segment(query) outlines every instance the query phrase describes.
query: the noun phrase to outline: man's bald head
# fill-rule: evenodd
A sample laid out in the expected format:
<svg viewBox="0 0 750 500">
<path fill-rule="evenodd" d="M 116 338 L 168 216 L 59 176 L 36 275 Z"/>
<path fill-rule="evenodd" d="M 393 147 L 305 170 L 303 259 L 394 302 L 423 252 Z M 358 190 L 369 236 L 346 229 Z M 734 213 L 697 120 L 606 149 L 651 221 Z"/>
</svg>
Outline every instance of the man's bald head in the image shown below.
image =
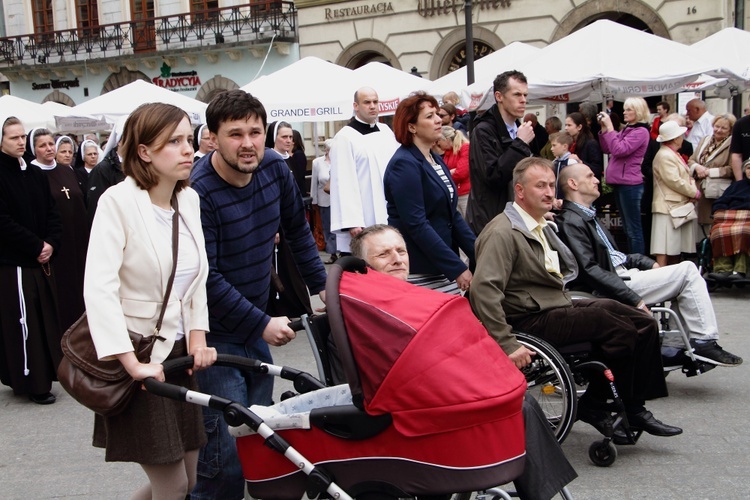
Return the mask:
<svg viewBox="0 0 750 500">
<path fill-rule="evenodd" d="M 706 111 L 706 106 L 705 102 L 700 99 L 696 98 L 689 101 L 686 105 L 687 117 L 696 122 Z"/>
<path fill-rule="evenodd" d="M 535 113 L 528 113 L 524 116 L 523 120 L 524 122 L 529 121 L 531 122 L 534 127 L 538 124 L 538 119 Z"/>
<path fill-rule="evenodd" d="M 376 122 L 379 114 L 379 100 L 377 92 L 372 87 L 363 87 L 354 92 L 354 101 L 353 106 L 356 116 L 363 122 L 371 124 Z"/>
<path fill-rule="evenodd" d="M 575 202 L 589 207 L 599 196 L 599 182 L 590 167 L 582 163 L 576 163 L 565 167 L 559 172 L 558 184 L 562 191 L 565 200 Z"/>
</svg>

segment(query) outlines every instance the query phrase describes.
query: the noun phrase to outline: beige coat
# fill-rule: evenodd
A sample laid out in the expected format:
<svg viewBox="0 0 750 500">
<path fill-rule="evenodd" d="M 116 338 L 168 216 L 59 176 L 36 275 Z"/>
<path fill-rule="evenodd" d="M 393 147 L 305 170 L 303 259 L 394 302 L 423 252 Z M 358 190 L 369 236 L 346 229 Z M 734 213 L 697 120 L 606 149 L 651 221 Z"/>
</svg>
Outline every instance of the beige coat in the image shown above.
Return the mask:
<svg viewBox="0 0 750 500">
<path fill-rule="evenodd" d="M 710 169 L 709 174 L 709 178 L 724 178 L 734 180 L 734 175 L 730 163 L 730 151 L 731 135 L 720 147 L 713 151 L 702 166 Z M 714 200 L 701 197 L 698 201 L 698 219 L 700 224 L 711 224 L 711 209 Z M 688 161 L 691 175 L 694 175 L 695 165 L 700 165 L 699 160 L 701 153 L 709 144 L 712 136 L 704 137 Z M 696 179 L 701 190 L 705 190 L 705 179 Z"/>
<path fill-rule="evenodd" d="M 684 204 L 694 198 L 697 193 L 696 182 L 690 175 L 679 154 L 663 144 L 655 157 L 653 163 L 653 179 L 654 187 L 653 192 L 652 213 L 668 214 L 670 209 Z"/>
<path fill-rule="evenodd" d="M 90 330 L 100 359 L 133 350 L 128 333 L 132 331 L 146 336 L 152 334 L 159 315 L 168 279 L 172 269 L 172 249 L 155 236 L 162 230 L 157 224 L 148 192 L 137 187 L 133 178 L 127 177 L 123 182 L 108 189 L 99 200 L 89 242 L 84 283 L 84 295 Z M 172 292 L 164 317 L 160 334 L 168 340 L 156 343 L 150 361 L 160 363 L 170 354 L 175 341 L 181 315 L 188 342 L 190 330 L 209 330 L 206 288 L 208 265 L 200 217 L 199 196 L 193 189 L 187 187 L 177 195 L 181 217 L 197 244 L 200 261 L 198 275 L 189 286 L 181 302 Z"/>
</svg>

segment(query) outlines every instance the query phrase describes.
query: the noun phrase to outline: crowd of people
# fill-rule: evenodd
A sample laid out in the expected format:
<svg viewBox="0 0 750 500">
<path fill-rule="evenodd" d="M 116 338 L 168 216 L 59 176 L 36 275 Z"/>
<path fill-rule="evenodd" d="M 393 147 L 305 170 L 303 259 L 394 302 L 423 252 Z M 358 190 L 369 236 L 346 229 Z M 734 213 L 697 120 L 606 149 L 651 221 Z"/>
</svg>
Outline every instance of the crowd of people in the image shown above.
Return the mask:
<svg viewBox="0 0 750 500">
<path fill-rule="evenodd" d="M 439 292 L 465 295 L 489 334 L 519 369 L 529 365 L 536 354 L 515 339 L 514 329 L 530 332 L 558 347 L 585 340 L 614 373 L 631 428 L 659 436 L 679 435 L 683 429 L 660 421 L 645 407 L 648 400 L 668 396 L 662 367 L 685 362 L 684 346 L 661 339 L 649 305 L 668 300 L 686 326 L 695 357 L 714 366 L 737 366 L 743 359 L 721 348 L 717 323 L 704 278 L 689 259 L 704 231 L 714 243 L 714 280 L 737 280 L 746 278 L 750 239 L 750 117 L 712 116 L 699 98 L 687 103 L 687 118 L 669 113 L 670 105 L 662 100 L 653 119 L 645 99 L 632 97 L 623 102 L 623 116 L 588 103 L 563 118 L 549 117 L 543 126 L 527 112 L 528 82 L 522 72 L 506 71 L 493 81 L 494 106 L 472 119 L 452 92 L 441 100 L 418 91 L 399 103 L 391 127 L 379 119 L 378 91 L 364 86 L 353 95 L 353 118 L 323 145 L 323 155 L 313 160 L 309 193 L 320 220 L 322 239 L 316 243 L 305 206 L 307 159 L 301 134 L 287 121 L 268 122 L 262 102 L 240 89 L 219 94 L 208 106 L 205 125 L 193 128 L 185 112 L 166 104 L 145 104 L 115 125 L 102 148 L 94 138 L 57 136 L 47 129 L 26 130 L 16 117 L 3 117 L 0 159 L 0 380 L 36 404 L 52 404 L 62 334 L 86 310 L 98 357 L 119 360 L 134 379 L 165 378 L 160 362 L 190 353 L 195 359 L 192 369 L 168 380 L 250 406 L 271 404 L 273 377 L 212 365 L 218 354 L 233 354 L 272 363 L 269 345 L 282 346 L 296 338 L 288 319 L 309 308 L 309 294 L 318 294 L 325 304 L 326 268 L 342 255 L 358 255 L 373 269 Z M 133 498 L 243 498 L 244 481 L 236 449 L 218 411 L 177 404 L 140 391 L 121 415 L 95 418 L 94 445 L 105 448 L 107 460 L 140 463 L 149 479 Z M 611 417 L 606 409 L 607 383 L 593 379 L 579 402 L 578 418 L 605 433 Z M 596 216 L 603 184 L 612 189 L 628 244 L 624 251 Z M 162 339 L 147 363 L 134 356 L 127 331 L 149 334 L 159 314 L 163 315 Z M 597 298 L 572 301 L 570 290 L 583 290 Z M 576 475 L 566 472 L 555 486 L 559 489 Z"/>
</svg>

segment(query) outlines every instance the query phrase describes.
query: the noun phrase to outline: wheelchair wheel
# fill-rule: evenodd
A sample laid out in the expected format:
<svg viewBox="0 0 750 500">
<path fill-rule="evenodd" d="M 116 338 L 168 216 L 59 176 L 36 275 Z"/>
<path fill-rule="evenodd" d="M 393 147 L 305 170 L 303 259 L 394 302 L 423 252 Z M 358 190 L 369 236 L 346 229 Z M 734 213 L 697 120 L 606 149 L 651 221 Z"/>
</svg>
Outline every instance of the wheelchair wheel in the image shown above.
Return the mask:
<svg viewBox="0 0 750 500">
<path fill-rule="evenodd" d="M 538 402 L 544 412 L 556 438 L 560 444 L 565 440 L 575 420 L 577 404 L 577 397 L 576 388 L 573 376 L 567 364 L 560 354 L 550 344 L 539 338 L 524 333 L 514 332 L 517 338 L 524 346 L 537 353 L 532 359 L 532 363 L 522 370 L 526 378 L 529 392 Z"/>
<path fill-rule="evenodd" d="M 593 442 L 589 448 L 589 457 L 596 466 L 603 467 L 609 467 L 614 463 L 617 457 L 617 449 L 613 443 L 604 440 Z"/>
</svg>

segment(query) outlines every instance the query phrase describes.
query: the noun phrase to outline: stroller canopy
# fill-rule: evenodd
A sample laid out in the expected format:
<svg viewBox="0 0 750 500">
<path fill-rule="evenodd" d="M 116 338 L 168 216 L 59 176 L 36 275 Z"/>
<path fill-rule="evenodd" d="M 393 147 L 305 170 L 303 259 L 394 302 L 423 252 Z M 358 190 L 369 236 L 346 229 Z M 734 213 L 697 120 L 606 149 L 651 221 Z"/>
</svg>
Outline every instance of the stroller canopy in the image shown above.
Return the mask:
<svg viewBox="0 0 750 500">
<path fill-rule="evenodd" d="M 339 348 L 345 366 L 351 356 L 358 372 L 366 411 L 373 415 L 391 413 L 395 427 L 406 436 L 421 436 L 456 430 L 503 419 L 520 412 L 526 387 L 525 378 L 508 358 L 474 315 L 466 298 L 418 287 L 384 274 L 371 271 L 364 274 L 344 272 L 339 283 L 339 300 L 350 348 Z M 338 343 L 340 336 L 333 331 Z M 352 393 L 361 389 L 352 387 Z"/>
</svg>

